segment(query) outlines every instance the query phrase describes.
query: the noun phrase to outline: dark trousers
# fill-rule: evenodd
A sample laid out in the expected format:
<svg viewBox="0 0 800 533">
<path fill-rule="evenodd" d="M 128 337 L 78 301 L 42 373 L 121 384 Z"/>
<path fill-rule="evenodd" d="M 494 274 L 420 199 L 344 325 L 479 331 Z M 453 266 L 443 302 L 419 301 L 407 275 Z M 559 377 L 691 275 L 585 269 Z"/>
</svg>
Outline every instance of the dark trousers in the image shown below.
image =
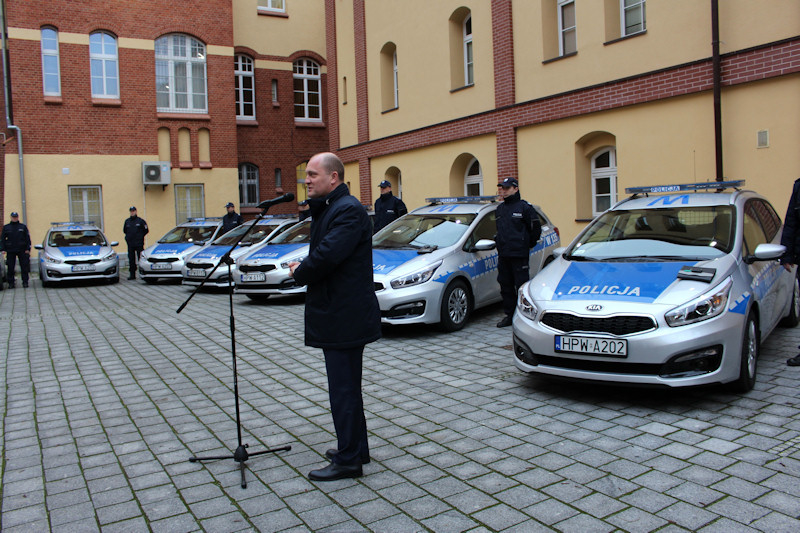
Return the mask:
<svg viewBox="0 0 800 533">
<path fill-rule="evenodd" d="M 23 251 L 21 252 L 6 251 L 7 265 L 7 281 L 10 287 L 16 282 L 14 281 L 17 258 L 19 261 L 23 285 L 27 285 L 29 280 L 29 273 L 30 269 L 29 254 Z"/>
<path fill-rule="evenodd" d="M 331 410 L 338 443 L 336 448 L 340 451 L 333 459 L 333 463 L 345 465 L 360 465 L 362 458 L 369 457 L 366 422 L 364 414 L 361 390 L 363 346 L 357 348 L 341 350 L 335 349 L 323 349 L 327 373 Z"/>
<path fill-rule="evenodd" d="M 128 257 L 130 274 L 128 275 L 131 277 L 135 277 L 137 267 L 140 255 L 143 250 L 143 247 L 134 247 L 128 246 Z"/>
<path fill-rule="evenodd" d="M 507 316 L 513 315 L 516 304 L 518 290 L 523 284 L 529 280 L 529 257 L 506 257 L 500 256 L 498 263 L 498 281 L 500 285 L 503 309 Z"/>
</svg>

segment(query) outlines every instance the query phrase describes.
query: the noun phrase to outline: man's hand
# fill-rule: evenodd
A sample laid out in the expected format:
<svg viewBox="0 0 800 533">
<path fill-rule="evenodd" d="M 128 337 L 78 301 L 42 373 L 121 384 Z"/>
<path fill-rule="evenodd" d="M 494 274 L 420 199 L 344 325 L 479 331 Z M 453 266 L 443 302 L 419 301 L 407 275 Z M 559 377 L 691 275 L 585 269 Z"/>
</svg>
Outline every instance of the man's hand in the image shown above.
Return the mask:
<svg viewBox="0 0 800 533">
<path fill-rule="evenodd" d="M 293 261 L 295 262 L 291 262 L 288 264 L 290 271 L 289 275 L 293 278 L 294 276 L 294 272 L 296 269 L 300 264 L 300 262 L 299 262 Z"/>
</svg>

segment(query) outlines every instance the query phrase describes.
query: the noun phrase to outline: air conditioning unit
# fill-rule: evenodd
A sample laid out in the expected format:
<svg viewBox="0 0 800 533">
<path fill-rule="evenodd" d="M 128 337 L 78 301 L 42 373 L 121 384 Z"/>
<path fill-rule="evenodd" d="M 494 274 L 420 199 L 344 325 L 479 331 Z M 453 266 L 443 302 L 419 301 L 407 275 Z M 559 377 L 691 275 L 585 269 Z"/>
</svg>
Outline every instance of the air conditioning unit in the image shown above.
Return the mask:
<svg viewBox="0 0 800 533">
<path fill-rule="evenodd" d="M 144 185 L 160 185 L 165 186 L 170 184 L 170 175 L 171 165 L 169 161 L 151 161 L 151 162 L 142 162 L 142 177 Z"/>
</svg>

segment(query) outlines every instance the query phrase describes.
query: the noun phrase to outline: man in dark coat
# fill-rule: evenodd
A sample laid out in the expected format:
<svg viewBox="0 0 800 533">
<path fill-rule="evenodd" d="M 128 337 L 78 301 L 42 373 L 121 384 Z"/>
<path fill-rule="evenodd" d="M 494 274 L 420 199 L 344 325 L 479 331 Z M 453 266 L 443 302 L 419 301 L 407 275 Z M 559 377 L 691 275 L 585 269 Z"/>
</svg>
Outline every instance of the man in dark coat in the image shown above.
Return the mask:
<svg viewBox="0 0 800 533">
<path fill-rule="evenodd" d="M 21 272 L 23 288 L 27 288 L 29 280 L 31 240 L 27 226 L 19 221 L 19 216 L 17 212 L 10 213 L 10 223 L 3 226 L 0 236 L 0 251 L 5 252 L 7 260 L 7 281 L 10 289 L 15 287 L 15 273 L 16 261 L 19 261 Z"/>
<path fill-rule="evenodd" d="M 305 313 L 305 345 L 322 348 L 327 371 L 330 403 L 338 444 L 336 449 L 327 450 L 326 455 L 331 461 L 329 466 L 309 472 L 309 479 L 322 481 L 362 476 L 362 465 L 370 462 L 361 386 L 363 353 L 365 345 L 380 338 L 381 331 L 379 306 L 374 292 L 371 237 L 371 224 L 364 208 L 350 193 L 344 181 L 344 167 L 338 157 L 331 153 L 321 153 L 312 157 L 305 168 L 311 217 L 309 255 L 300 263 L 292 263 L 289 268 L 298 284 L 307 286 Z"/>
<path fill-rule="evenodd" d="M 512 318 L 516 303 L 518 289 L 529 279 L 529 265 L 530 249 L 534 247 L 541 234 L 541 222 L 533 207 L 520 197 L 518 181 L 514 178 L 507 178 L 498 184 L 498 192 L 504 201 L 496 208 L 496 219 L 497 229 L 496 242 L 498 253 L 498 277 L 505 316 L 497 323 L 497 327 L 506 327 L 512 325 Z"/>
<path fill-rule="evenodd" d="M 374 222 L 374 232 L 378 231 L 393 221 L 407 213 L 407 209 L 403 201 L 392 194 L 391 183 L 387 180 L 383 180 L 379 185 L 381 193 L 378 199 L 376 199 L 374 206 L 375 213 Z"/>
<path fill-rule="evenodd" d="M 144 248 L 144 240 L 145 236 L 149 231 L 146 221 L 137 215 L 137 210 L 135 206 L 130 206 L 130 217 L 124 221 L 123 231 L 128 248 L 129 274 L 129 280 L 136 279 L 136 271 L 140 255 Z"/>
<path fill-rule="evenodd" d="M 781 262 L 787 270 L 791 271 L 792 267 L 800 263 L 800 212 L 800 178 L 794 182 L 794 183 L 785 218 L 783 230 L 781 238 L 781 244 L 786 247 L 786 254 L 781 258 Z M 786 361 L 789 366 L 800 366 L 800 353 Z"/>
<path fill-rule="evenodd" d="M 225 207 L 226 207 L 227 213 L 223 216 L 222 221 L 221 235 L 238 226 L 243 224 L 244 221 L 241 215 L 235 212 L 235 207 L 232 202 L 228 202 Z"/>
</svg>

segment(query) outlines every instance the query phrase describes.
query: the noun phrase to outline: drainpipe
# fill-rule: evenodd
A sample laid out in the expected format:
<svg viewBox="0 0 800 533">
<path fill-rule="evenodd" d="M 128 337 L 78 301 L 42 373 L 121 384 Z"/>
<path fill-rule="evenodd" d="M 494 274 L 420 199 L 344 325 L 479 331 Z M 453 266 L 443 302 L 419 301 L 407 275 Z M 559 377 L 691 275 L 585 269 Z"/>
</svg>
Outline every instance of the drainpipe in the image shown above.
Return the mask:
<svg viewBox="0 0 800 533">
<path fill-rule="evenodd" d="M 722 137 L 721 102 L 721 66 L 720 51 L 719 22 L 719 0 L 711 0 L 712 44 L 713 96 L 714 116 L 715 155 L 716 167 L 716 181 L 723 181 L 723 160 Z"/>
<path fill-rule="evenodd" d="M 9 60 L 8 40 L 7 35 L 8 31 L 5 0 L 0 0 L 2 7 L 2 40 L 3 58 L 2 56 L 4 98 L 7 129 L 15 130 L 18 146 L 18 151 L 20 182 L 21 200 L 21 207 L 22 221 L 27 224 L 27 216 L 25 186 L 22 135 L 21 129 L 13 123 L 11 107 L 10 75 L 8 66 Z"/>
</svg>

